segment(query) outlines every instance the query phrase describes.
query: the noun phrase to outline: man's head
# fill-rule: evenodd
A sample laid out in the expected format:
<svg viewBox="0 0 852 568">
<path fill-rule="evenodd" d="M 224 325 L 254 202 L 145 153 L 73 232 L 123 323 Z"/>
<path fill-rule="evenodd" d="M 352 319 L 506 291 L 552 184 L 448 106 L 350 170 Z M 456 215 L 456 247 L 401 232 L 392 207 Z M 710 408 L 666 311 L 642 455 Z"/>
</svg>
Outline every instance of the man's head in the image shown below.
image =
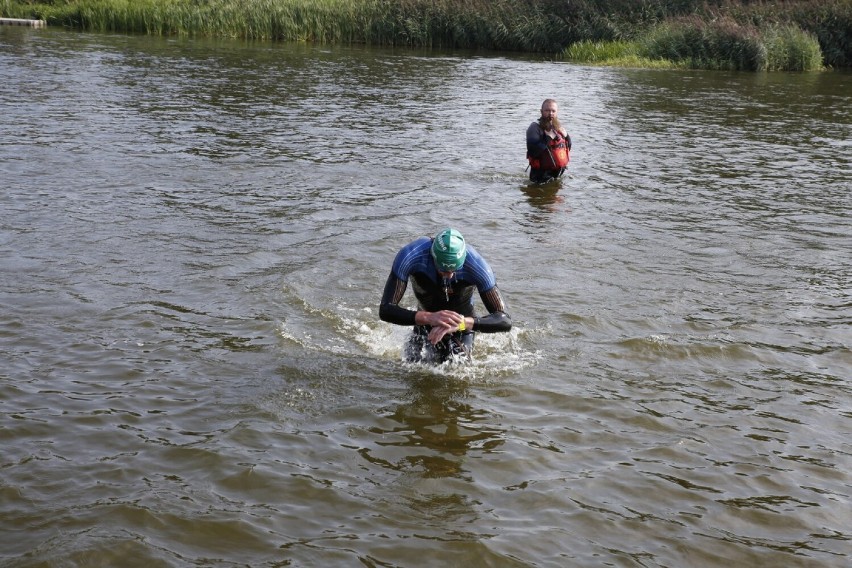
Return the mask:
<svg viewBox="0 0 852 568">
<path fill-rule="evenodd" d="M 558 110 L 558 106 L 556 100 L 552 99 L 547 99 L 542 103 L 541 110 L 541 115 L 546 118 L 553 117 L 557 116 Z"/>
<path fill-rule="evenodd" d="M 542 103 L 541 112 L 541 117 L 538 123 L 545 129 L 553 128 L 558 129 L 560 126 L 557 116 L 558 112 L 558 107 L 557 102 L 553 99 L 547 99 Z"/>
<path fill-rule="evenodd" d="M 442 273 L 452 273 L 457 271 L 463 266 L 467 253 L 467 249 L 465 241 L 462 235 L 456 230 L 448 228 L 437 234 L 432 243 L 431 252 L 434 261 L 438 271 Z"/>
</svg>

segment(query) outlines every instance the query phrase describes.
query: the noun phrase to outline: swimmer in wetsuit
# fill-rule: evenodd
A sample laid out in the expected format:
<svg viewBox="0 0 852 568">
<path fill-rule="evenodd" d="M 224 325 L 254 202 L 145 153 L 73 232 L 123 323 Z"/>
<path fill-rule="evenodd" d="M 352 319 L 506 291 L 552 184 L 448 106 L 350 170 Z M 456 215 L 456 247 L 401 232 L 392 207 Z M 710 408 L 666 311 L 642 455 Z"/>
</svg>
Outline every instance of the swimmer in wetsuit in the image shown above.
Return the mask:
<svg viewBox="0 0 852 568">
<path fill-rule="evenodd" d="M 379 309 L 380 319 L 393 324 L 414 326 L 405 348 L 404 357 L 407 361 L 424 361 L 441 363 L 458 354 L 470 359 L 476 332 L 491 333 L 510 331 L 512 325 L 490 266 L 473 247 L 467 245 L 461 234 L 453 229 L 444 229 L 435 238 L 422 237 L 404 246 L 397 254 L 385 286 Z M 410 280 L 419 308 L 415 311 L 399 306 Z M 477 289 L 489 315 L 476 318 L 473 307 L 473 291 Z"/>
</svg>

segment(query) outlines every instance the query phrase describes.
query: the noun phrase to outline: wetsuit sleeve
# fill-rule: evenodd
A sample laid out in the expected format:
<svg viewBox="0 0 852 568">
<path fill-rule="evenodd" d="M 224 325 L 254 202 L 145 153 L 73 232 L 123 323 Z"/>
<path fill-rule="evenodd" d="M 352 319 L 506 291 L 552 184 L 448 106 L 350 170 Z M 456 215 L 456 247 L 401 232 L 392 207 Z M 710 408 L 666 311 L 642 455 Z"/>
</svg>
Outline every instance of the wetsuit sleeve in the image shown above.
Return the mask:
<svg viewBox="0 0 852 568">
<path fill-rule="evenodd" d="M 498 288 L 495 286 L 480 295 L 484 305 L 490 314 L 481 318 L 474 318 L 474 323 L 473 330 L 484 333 L 491 333 L 506 332 L 510 330 L 512 326 L 512 322 L 509 316 L 505 311 L 505 305 Z"/>
<path fill-rule="evenodd" d="M 416 312 L 402 307 L 398 305 L 402 298 L 407 288 L 407 282 L 398 278 L 392 271 L 389 275 L 385 286 L 379 309 L 379 316 L 381 320 L 390 323 L 400 325 L 415 325 L 415 320 Z"/>
<path fill-rule="evenodd" d="M 547 149 L 547 145 L 541 128 L 536 122 L 532 122 L 528 128 L 526 134 L 526 142 L 528 155 L 537 158 L 543 154 Z"/>
<path fill-rule="evenodd" d="M 572 147 L 572 143 L 570 135 L 566 132 L 564 136 L 568 150 L 571 151 Z"/>
</svg>

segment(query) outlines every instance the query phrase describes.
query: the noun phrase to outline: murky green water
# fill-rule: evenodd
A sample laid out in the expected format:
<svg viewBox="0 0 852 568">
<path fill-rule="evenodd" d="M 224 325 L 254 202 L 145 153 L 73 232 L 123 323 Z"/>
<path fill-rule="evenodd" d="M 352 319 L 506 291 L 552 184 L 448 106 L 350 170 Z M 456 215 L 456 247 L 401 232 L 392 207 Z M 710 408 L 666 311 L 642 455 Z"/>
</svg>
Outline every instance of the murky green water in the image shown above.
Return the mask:
<svg viewBox="0 0 852 568">
<path fill-rule="evenodd" d="M 851 74 L 751 74 L 595 69 L 525 57 L 162 39 L 0 27 L 0 566 L 578 566 L 846 566 L 850 561 L 852 469 L 852 241 Z M 378 301 L 395 252 L 405 241 L 454 225 L 490 260 L 516 325 L 511 334 L 478 337 L 475 364 L 461 370 L 403 365 L 399 352 L 406 331 L 377 321 Z M 575 144 L 568 176 L 555 188 L 526 186 L 523 134 L 544 97 L 556 97 Z"/>
</svg>

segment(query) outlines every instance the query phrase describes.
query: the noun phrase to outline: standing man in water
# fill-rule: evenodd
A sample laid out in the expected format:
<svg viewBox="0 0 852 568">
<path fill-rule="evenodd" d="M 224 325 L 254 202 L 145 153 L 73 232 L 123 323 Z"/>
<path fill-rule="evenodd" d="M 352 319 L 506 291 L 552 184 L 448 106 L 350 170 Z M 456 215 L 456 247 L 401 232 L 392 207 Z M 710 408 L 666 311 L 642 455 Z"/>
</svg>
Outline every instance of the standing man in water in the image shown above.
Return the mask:
<svg viewBox="0 0 852 568">
<path fill-rule="evenodd" d="M 462 235 L 456 230 L 447 227 L 433 238 L 421 237 L 404 246 L 397 254 L 385 286 L 379 309 L 380 319 L 393 324 L 414 326 L 404 350 L 404 356 L 407 361 L 443 362 L 455 355 L 471 356 L 475 332 L 492 333 L 509 331 L 512 325 L 490 266 L 472 246 L 467 245 Z M 416 311 L 399 306 L 410 279 L 419 306 Z M 473 290 L 477 290 L 489 315 L 476 318 L 473 307 Z"/>
<path fill-rule="evenodd" d="M 543 183 L 560 177 L 568 164 L 572 145 L 570 136 L 557 118 L 558 110 L 557 102 L 553 99 L 546 99 L 543 103 L 541 109 L 541 117 L 535 122 L 531 123 L 526 132 L 527 156 L 530 168 L 530 180 L 535 183 Z"/>
</svg>

